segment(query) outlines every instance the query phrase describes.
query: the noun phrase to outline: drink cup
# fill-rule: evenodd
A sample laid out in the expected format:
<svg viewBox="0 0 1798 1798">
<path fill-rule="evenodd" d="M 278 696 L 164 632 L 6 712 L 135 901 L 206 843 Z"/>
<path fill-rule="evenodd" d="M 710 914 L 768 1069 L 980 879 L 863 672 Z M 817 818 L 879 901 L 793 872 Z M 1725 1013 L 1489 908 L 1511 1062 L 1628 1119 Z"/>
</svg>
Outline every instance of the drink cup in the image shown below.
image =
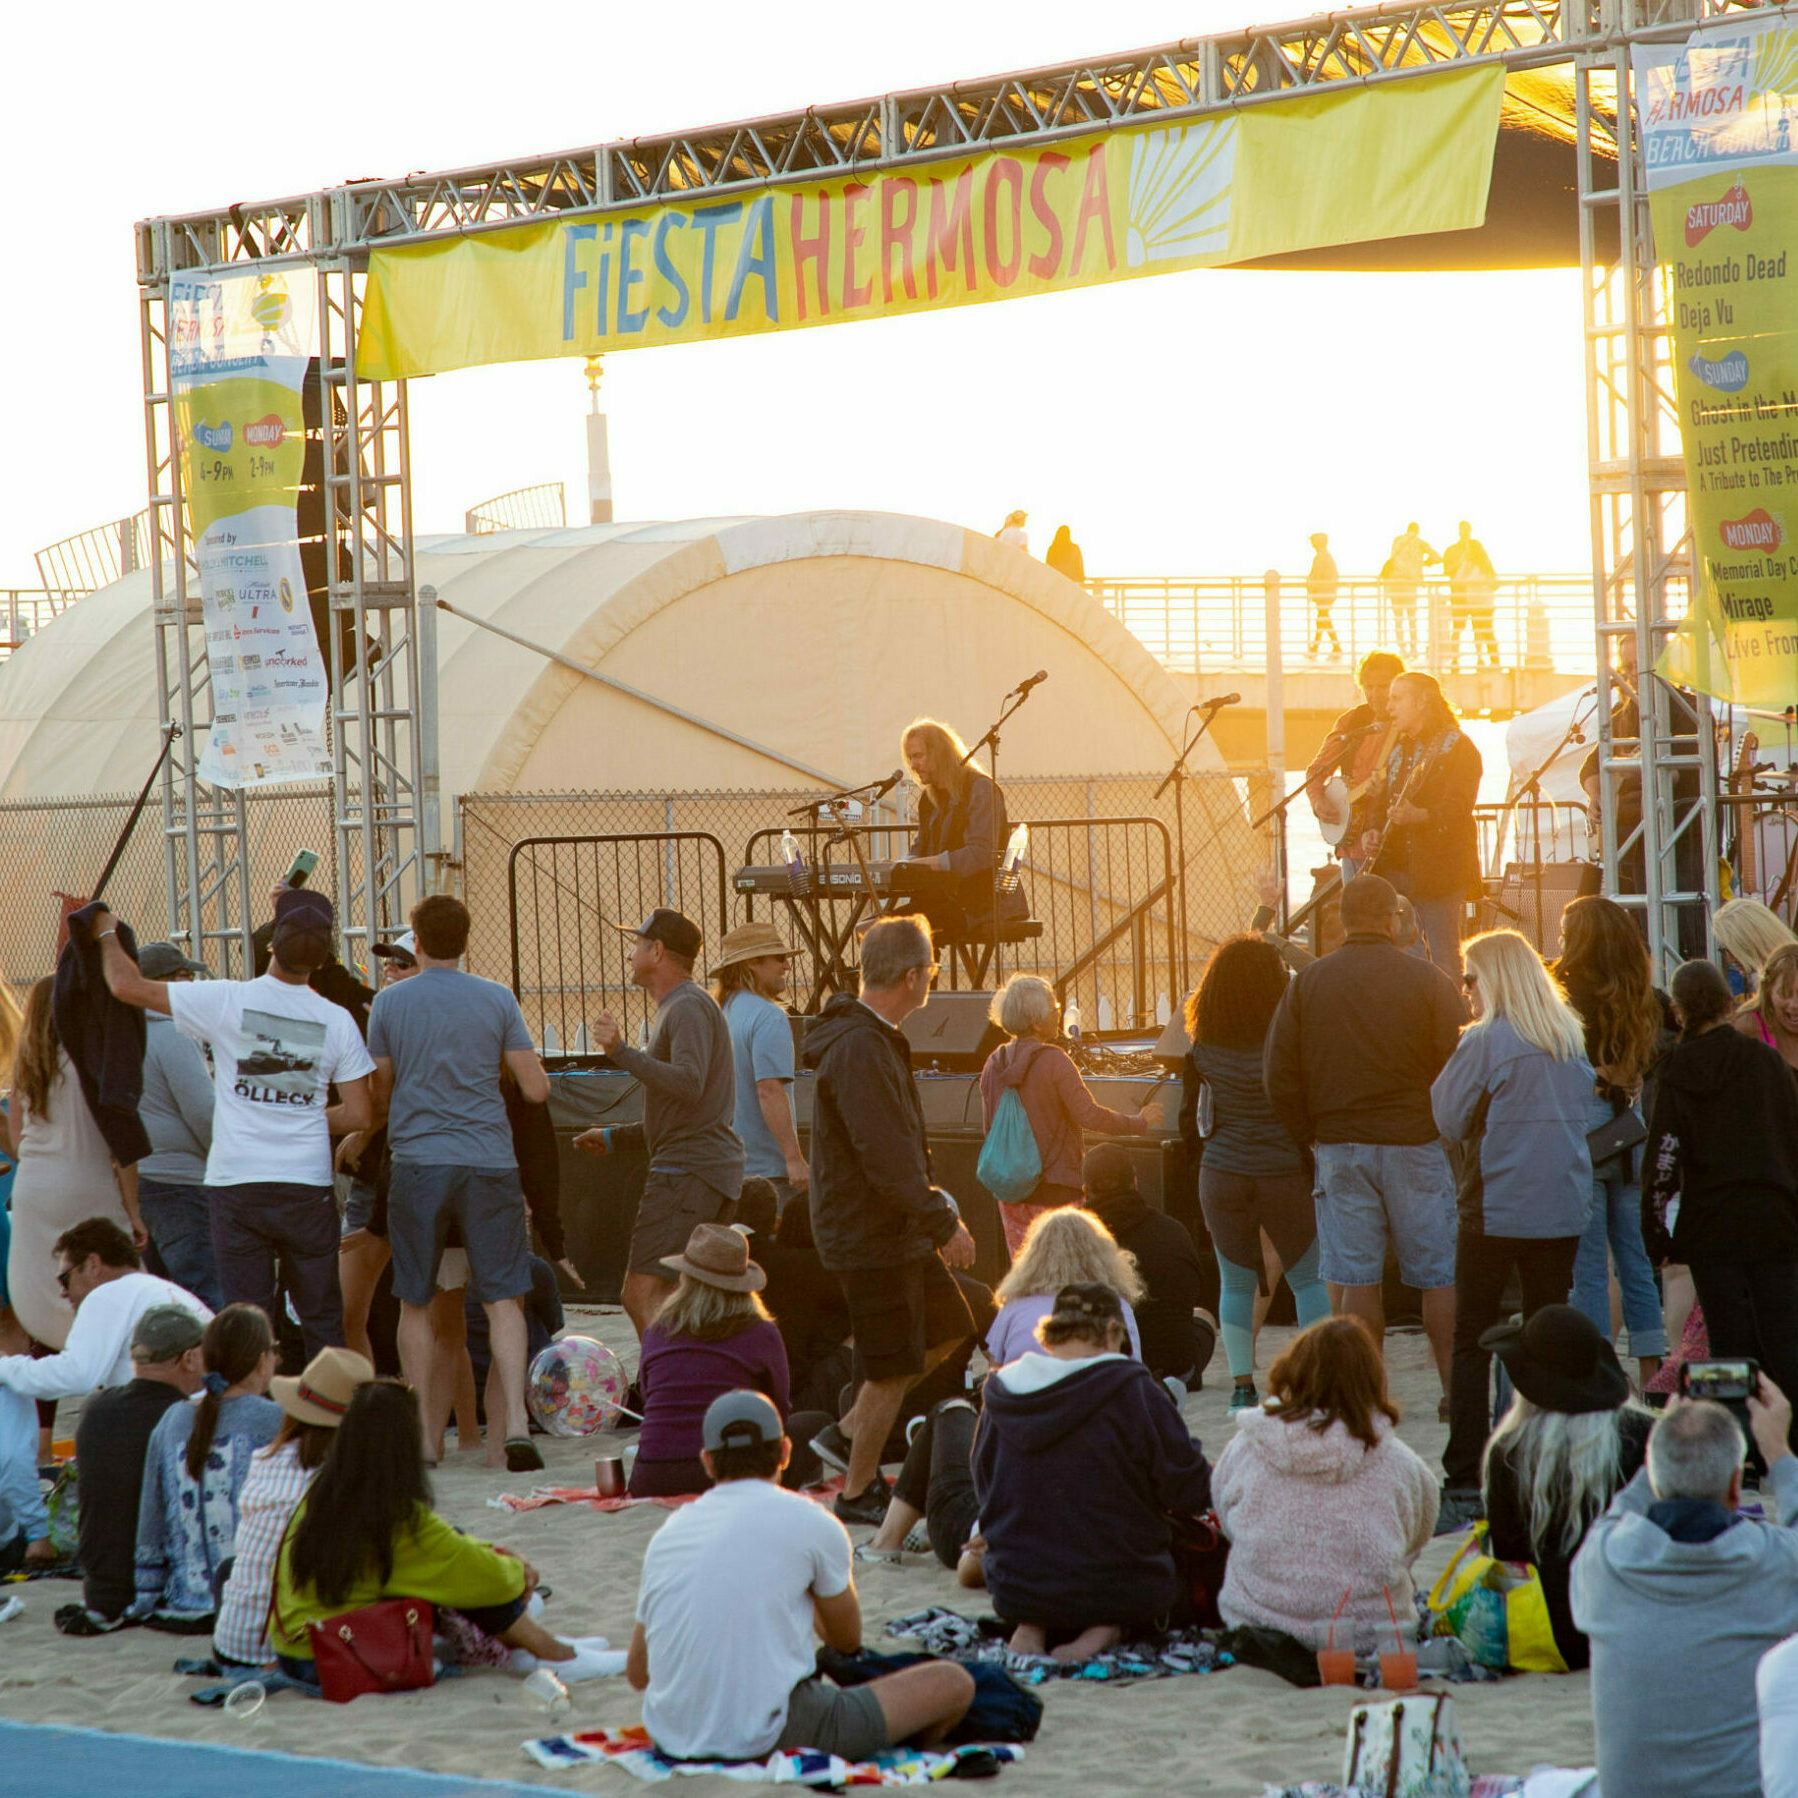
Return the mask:
<svg viewBox="0 0 1798 1798">
<path fill-rule="evenodd" d="M 628 1483 L 624 1461 L 621 1456 L 601 1456 L 595 1462 L 596 1489 L 600 1497 L 611 1498 L 626 1496 Z"/>
</svg>

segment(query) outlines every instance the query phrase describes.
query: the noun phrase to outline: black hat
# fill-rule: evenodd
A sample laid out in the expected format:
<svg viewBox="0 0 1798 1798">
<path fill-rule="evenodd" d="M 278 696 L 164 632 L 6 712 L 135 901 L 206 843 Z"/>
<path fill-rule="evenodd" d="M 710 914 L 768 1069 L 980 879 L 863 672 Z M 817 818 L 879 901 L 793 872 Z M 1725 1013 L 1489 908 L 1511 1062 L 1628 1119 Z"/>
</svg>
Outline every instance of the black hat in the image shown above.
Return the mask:
<svg viewBox="0 0 1798 1798">
<path fill-rule="evenodd" d="M 681 913 L 670 908 L 660 907 L 652 911 L 639 927 L 613 925 L 621 934 L 659 942 L 675 954 L 689 961 L 698 959 L 703 939 L 699 927 Z"/>
<path fill-rule="evenodd" d="M 286 888 L 279 893 L 274 902 L 275 934 L 281 936 L 291 932 L 308 932 L 330 937 L 334 928 L 334 911 L 330 898 L 312 888 Z"/>
<path fill-rule="evenodd" d="M 1580 1310 L 1565 1304 L 1543 1306 L 1523 1324 L 1510 1323 L 1487 1330 L 1479 1339 L 1479 1347 L 1499 1356 L 1517 1390 L 1539 1408 L 1568 1415 L 1617 1410 L 1629 1397 L 1628 1381 L 1612 1345 Z"/>
<path fill-rule="evenodd" d="M 1082 1182 L 1087 1194 L 1100 1198 L 1128 1194 L 1137 1191 L 1137 1180 L 1133 1161 L 1126 1149 L 1116 1143 L 1101 1143 L 1086 1152 L 1082 1166 Z"/>
</svg>

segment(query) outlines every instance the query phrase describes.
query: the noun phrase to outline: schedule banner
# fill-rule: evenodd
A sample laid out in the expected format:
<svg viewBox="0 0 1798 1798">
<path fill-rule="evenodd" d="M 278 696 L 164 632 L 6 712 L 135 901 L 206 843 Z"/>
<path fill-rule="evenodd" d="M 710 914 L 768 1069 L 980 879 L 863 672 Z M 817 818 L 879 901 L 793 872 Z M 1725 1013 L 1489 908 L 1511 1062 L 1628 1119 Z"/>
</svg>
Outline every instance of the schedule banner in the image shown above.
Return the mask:
<svg viewBox="0 0 1798 1798">
<path fill-rule="evenodd" d="M 222 786 L 243 787 L 318 778 L 332 771 L 323 729 L 329 683 L 308 607 L 298 541 L 297 502 L 305 445 L 301 387 L 316 338 L 315 284 L 274 273 L 174 275 L 169 286 L 169 337 L 175 443 L 189 534 L 201 584 L 213 719 L 198 765 L 204 778 Z"/>
<path fill-rule="evenodd" d="M 1742 705 L 1783 708 L 1798 698 L 1798 326 L 1798 156 L 1791 127 L 1798 108 L 1798 29 L 1773 23 L 1705 33 L 1682 48 L 1641 49 L 1634 54 L 1638 108 L 1658 259 L 1670 271 L 1674 375 L 1688 485 L 1693 561 L 1690 629 L 1671 638 L 1660 672 L 1678 683 Z"/>
<path fill-rule="evenodd" d="M 948 157 L 911 168 L 531 223 L 420 244 L 372 250 L 357 369 L 365 380 L 416 376 L 479 364 L 568 356 L 838 323 L 869 317 L 979 303 L 1337 244 L 1476 227 L 1483 223 L 1504 87 L 1501 67 L 1482 65 L 1399 82 L 1310 95 L 1178 124 L 1137 124 L 1021 150 Z"/>
</svg>

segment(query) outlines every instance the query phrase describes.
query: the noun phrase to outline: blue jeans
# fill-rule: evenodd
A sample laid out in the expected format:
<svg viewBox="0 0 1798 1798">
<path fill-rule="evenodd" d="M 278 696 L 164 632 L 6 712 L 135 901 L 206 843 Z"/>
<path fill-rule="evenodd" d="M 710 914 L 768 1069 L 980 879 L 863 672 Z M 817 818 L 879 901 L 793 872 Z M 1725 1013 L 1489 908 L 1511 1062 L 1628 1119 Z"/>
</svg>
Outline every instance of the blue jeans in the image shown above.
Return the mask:
<svg viewBox="0 0 1798 1798">
<path fill-rule="evenodd" d="M 1459 985 L 1463 971 L 1460 944 L 1465 911 L 1464 900 L 1458 896 L 1444 899 L 1412 899 L 1419 926 L 1419 939 L 1416 952 L 1421 953 Z"/>
<path fill-rule="evenodd" d="M 1418 1145 L 1317 1144 L 1316 1151 L 1316 1221 L 1321 1250 L 1319 1272 L 1326 1282 L 1355 1286 L 1379 1286 L 1390 1246 L 1405 1282 L 1426 1292 L 1454 1286 L 1456 1279 L 1457 1214 L 1454 1183 L 1446 1154 L 1440 1142 Z"/>
<path fill-rule="evenodd" d="M 1660 1299 L 1642 1237 L 1640 1185 L 1625 1176 L 1625 1163 L 1615 1160 L 1594 1170 L 1593 1205 L 1577 1252 L 1571 1303 L 1587 1317 L 1608 1341 L 1612 1334 L 1608 1276 L 1610 1261 L 1615 1261 L 1631 1357 L 1664 1357 L 1669 1349 Z M 1607 1101 L 1595 1099 L 1587 1124 L 1592 1130 L 1610 1122 L 1613 1110 Z"/>
<path fill-rule="evenodd" d="M 139 1200 L 142 1217 L 169 1279 L 203 1301 L 214 1312 L 222 1308 L 211 1233 L 208 1189 L 199 1185 L 169 1184 L 139 1175 Z"/>
<path fill-rule="evenodd" d="M 224 1303 L 248 1302 L 262 1307 L 271 1320 L 277 1320 L 276 1256 L 301 1326 L 308 1361 L 323 1347 L 344 1345 L 341 1292 L 338 1274 L 339 1222 L 331 1188 L 277 1181 L 210 1188 L 213 1248 Z"/>
</svg>

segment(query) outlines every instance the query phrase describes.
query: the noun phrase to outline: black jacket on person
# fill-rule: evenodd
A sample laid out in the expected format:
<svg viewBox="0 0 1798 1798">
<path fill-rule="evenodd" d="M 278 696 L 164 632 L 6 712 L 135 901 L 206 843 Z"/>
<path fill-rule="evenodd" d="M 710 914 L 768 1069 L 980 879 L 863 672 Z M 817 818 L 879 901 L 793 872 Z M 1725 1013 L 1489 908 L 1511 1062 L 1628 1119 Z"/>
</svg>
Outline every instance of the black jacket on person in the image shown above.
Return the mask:
<svg viewBox="0 0 1798 1798">
<path fill-rule="evenodd" d="M 779 1330 L 787 1352 L 793 1410 L 822 1409 L 836 1412 L 838 1389 L 844 1379 L 834 1361 L 850 1337 L 851 1319 L 841 1282 L 822 1266 L 812 1235 L 809 1203 L 798 1201 L 788 1204 L 770 1238 L 756 1237 L 751 1251 L 767 1277 L 762 1297 Z M 812 1391 L 813 1375 L 824 1368 L 824 1383 Z"/>
<path fill-rule="evenodd" d="M 88 928 L 101 901 L 92 902 L 71 915 L 68 939 L 59 957 L 53 980 L 52 1011 L 58 1037 L 75 1069 L 83 1098 L 115 1162 L 127 1167 L 150 1155 L 153 1146 L 139 1116 L 146 1026 L 143 1011 L 113 998 L 103 975 L 101 945 L 92 939 Z M 119 945 L 136 960 L 136 941 L 128 925 L 117 924 Z"/>
<path fill-rule="evenodd" d="M 1202 1513 L 1209 1504 L 1211 1468 L 1166 1391 L 1142 1363 L 1126 1358 L 1065 1362 L 1029 1354 L 986 1379 L 973 1458 L 987 1585 L 1000 1618 L 1073 1631 L 1100 1624 L 1150 1624 L 1173 1613 L 1183 1594 L 1172 1550 L 1169 1513 Z M 1049 1369 L 1067 1369 L 1041 1385 L 1032 1377 Z"/>
<path fill-rule="evenodd" d="M 970 765 L 962 793 L 942 806 L 927 789 L 919 800 L 918 827 L 910 850 L 914 859 L 946 853 L 949 857 L 948 891 L 962 905 L 971 926 L 986 923 L 993 915 L 994 877 L 1010 833 L 1003 792 L 990 777 Z M 1000 895 L 999 916 L 1006 919 L 1025 916 L 1029 906 L 1021 887 Z"/>
<path fill-rule="evenodd" d="M 1483 767 L 1478 750 L 1465 735 L 1457 731 L 1448 749 L 1437 757 L 1405 796 L 1428 815 L 1419 823 L 1387 825 L 1371 871 L 1392 881 L 1400 892 L 1417 901 L 1475 897 L 1482 889 L 1474 811 Z M 1390 806 L 1400 795 L 1389 791 L 1386 803 Z"/>
<path fill-rule="evenodd" d="M 139 1505 L 150 1436 L 163 1415 L 185 1397 L 177 1387 L 162 1381 L 136 1378 L 88 1397 L 74 1436 L 79 1483 L 78 1540 L 86 1606 L 102 1617 L 116 1618 L 135 1601 L 135 1555 Z"/>
<path fill-rule="evenodd" d="M 1584 1535 L 1569 1553 L 1560 1546 L 1566 1517 L 1565 1503 L 1559 1499 L 1552 1510 L 1544 1544 L 1536 1544 L 1530 1531 L 1531 1495 L 1521 1484 L 1501 1442 L 1491 1453 L 1485 1471 L 1484 1492 L 1489 1528 L 1487 1551 L 1500 1560 L 1533 1563 L 1537 1568 L 1555 1642 L 1570 1672 L 1584 1670 L 1590 1663 L 1590 1642 L 1573 1620 L 1570 1598 L 1570 1566 L 1584 1540 Z M 1654 1419 L 1647 1411 L 1629 1407 L 1618 1416 L 1619 1448 L 1618 1492 L 1629 1483 L 1643 1464 Z"/>
<path fill-rule="evenodd" d="M 1086 1198 L 1086 1208 L 1111 1231 L 1118 1244 L 1133 1256 L 1147 1291 L 1134 1309 L 1143 1362 L 1157 1378 L 1183 1378 L 1193 1371 L 1198 1353 L 1193 1311 L 1204 1302 L 1204 1267 L 1189 1231 L 1179 1220 L 1150 1206 L 1139 1192 Z"/>
<path fill-rule="evenodd" d="M 802 1059 L 816 1074 L 812 1113 L 810 1205 L 814 1240 L 823 1266 L 834 1272 L 889 1267 L 932 1254 L 953 1237 L 959 1221 L 947 1198 L 932 1187 L 925 1119 L 911 1073 L 911 1049 L 906 1037 L 856 998 L 843 993 L 834 998 L 806 1035 Z"/>
<path fill-rule="evenodd" d="M 1429 961 L 1398 949 L 1385 935 L 1357 933 L 1293 978 L 1273 1018 L 1264 1055 L 1264 1075 L 1269 1101 L 1295 1143 L 1421 1145 L 1438 1140 L 1429 1089 L 1456 1046 L 1467 1012 L 1453 982 Z"/>
<path fill-rule="evenodd" d="M 1659 1065 L 1643 1168 L 1643 1226 L 1645 1243 L 1654 1260 L 1798 1263 L 1798 1083 L 1777 1051 L 1723 1024 L 1678 1044 Z M 1665 1215 L 1675 1195 L 1680 1202 L 1670 1241 Z"/>
</svg>

